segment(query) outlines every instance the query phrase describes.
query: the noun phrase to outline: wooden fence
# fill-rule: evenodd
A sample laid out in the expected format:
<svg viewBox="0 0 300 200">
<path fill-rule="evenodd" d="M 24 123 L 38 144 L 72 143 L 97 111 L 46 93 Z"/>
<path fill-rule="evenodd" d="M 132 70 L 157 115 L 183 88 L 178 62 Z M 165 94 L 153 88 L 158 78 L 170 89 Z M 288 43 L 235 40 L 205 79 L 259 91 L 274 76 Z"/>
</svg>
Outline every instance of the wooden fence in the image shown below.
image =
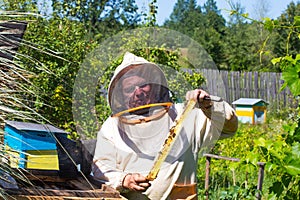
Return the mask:
<svg viewBox="0 0 300 200">
<path fill-rule="evenodd" d="M 270 108 L 275 109 L 279 109 L 289 107 L 296 107 L 297 103 L 291 94 L 290 90 L 287 88 L 281 91 L 280 89 L 283 83 L 281 79 L 281 73 L 269 72 L 249 72 L 227 71 L 221 71 L 213 69 L 201 69 L 199 73 L 202 73 L 206 79 L 206 84 L 204 87 L 209 93 L 220 96 L 230 103 L 240 98 L 257 98 L 262 99 L 268 102 Z"/>
</svg>

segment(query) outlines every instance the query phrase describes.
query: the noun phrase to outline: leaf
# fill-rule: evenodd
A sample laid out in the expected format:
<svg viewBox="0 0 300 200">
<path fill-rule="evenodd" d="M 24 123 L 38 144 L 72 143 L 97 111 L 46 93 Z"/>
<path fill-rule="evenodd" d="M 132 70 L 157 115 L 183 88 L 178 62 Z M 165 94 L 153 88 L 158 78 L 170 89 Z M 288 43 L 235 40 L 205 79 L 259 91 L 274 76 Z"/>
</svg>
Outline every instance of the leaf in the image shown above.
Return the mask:
<svg viewBox="0 0 300 200">
<path fill-rule="evenodd" d="M 292 154 L 298 159 L 300 159 L 300 143 L 296 143 L 292 145 Z"/>
<path fill-rule="evenodd" d="M 253 152 L 249 152 L 247 155 L 247 158 L 245 159 L 250 160 L 248 161 L 254 165 L 256 165 L 258 161 L 258 157 L 259 155 L 258 154 Z"/>
<path fill-rule="evenodd" d="M 300 24 L 300 16 L 295 16 L 294 19 L 294 24 L 295 26 L 299 26 Z"/>
<path fill-rule="evenodd" d="M 264 28 L 270 32 L 272 32 L 274 28 L 274 25 L 271 19 L 269 18 L 265 18 L 264 24 Z"/>
<path fill-rule="evenodd" d="M 260 137 L 259 139 L 255 140 L 255 144 L 259 146 L 263 146 L 264 148 L 265 144 L 265 139 Z"/>
<path fill-rule="evenodd" d="M 289 124 L 283 124 L 282 127 L 284 131 L 285 132 L 289 132 L 293 131 L 294 133 L 295 127 L 296 125 L 297 127 L 297 123 L 295 122 L 293 123 L 291 124 L 293 125 Z"/>
<path fill-rule="evenodd" d="M 277 200 L 278 199 L 276 195 L 274 194 L 268 194 L 268 200 Z"/>
<path fill-rule="evenodd" d="M 295 60 L 296 62 L 300 60 L 300 54 L 297 54 Z M 300 40 L 300 32 L 298 36 L 299 38 Z"/>
<path fill-rule="evenodd" d="M 270 162 L 267 162 L 265 166 L 265 170 L 268 172 L 270 172 L 277 167 L 277 165 Z"/>
<path fill-rule="evenodd" d="M 282 149 L 285 145 L 286 147 L 286 143 L 285 142 L 281 140 L 276 140 L 278 141 L 273 142 L 273 148 L 276 149 Z"/>
<path fill-rule="evenodd" d="M 272 64 L 274 65 L 278 63 L 280 63 L 280 62 L 282 59 L 282 57 L 277 57 L 279 58 L 273 58 L 271 61 Z"/>
<path fill-rule="evenodd" d="M 296 62 L 293 58 L 292 56 L 286 56 L 282 58 L 284 59 L 284 60 L 289 62 L 293 64 L 296 64 Z"/>
<path fill-rule="evenodd" d="M 230 12 L 230 16 L 237 14 L 239 13 L 235 10 L 231 10 Z"/>
<path fill-rule="evenodd" d="M 285 69 L 282 73 L 282 80 L 284 80 L 294 96 L 296 96 L 300 95 L 300 77 L 299 79 L 300 64 L 298 64 L 294 66 L 289 66 L 285 68 Z"/>
<path fill-rule="evenodd" d="M 242 17 L 247 18 L 249 17 L 249 14 L 248 13 L 244 13 L 240 15 L 242 15 Z"/>
<path fill-rule="evenodd" d="M 228 167 L 229 167 L 229 169 L 233 171 L 233 170 L 237 169 L 240 164 L 239 162 L 231 162 Z"/>
<path fill-rule="evenodd" d="M 294 176 L 300 174 L 300 165 L 299 161 L 293 160 L 295 161 L 293 161 L 287 165 L 284 166 L 284 167 L 289 174 Z"/>
<path fill-rule="evenodd" d="M 287 87 L 287 83 L 286 82 L 284 83 L 283 84 L 280 88 L 280 91 L 282 91 Z"/>
</svg>

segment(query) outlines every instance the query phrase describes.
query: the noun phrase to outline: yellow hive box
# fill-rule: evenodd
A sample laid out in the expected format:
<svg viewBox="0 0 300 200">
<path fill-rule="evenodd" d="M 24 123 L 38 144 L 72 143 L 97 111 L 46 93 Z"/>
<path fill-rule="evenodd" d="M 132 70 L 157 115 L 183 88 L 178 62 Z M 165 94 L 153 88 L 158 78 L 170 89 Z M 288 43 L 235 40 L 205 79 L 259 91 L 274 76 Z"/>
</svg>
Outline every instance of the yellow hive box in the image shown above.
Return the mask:
<svg viewBox="0 0 300 200">
<path fill-rule="evenodd" d="M 36 151 L 32 150 L 28 150 L 27 152 L 26 150 L 26 157 L 27 159 L 26 164 L 26 168 L 29 169 L 34 169 L 53 170 L 59 170 L 59 164 L 58 155 L 56 150 L 42 150 Z"/>
<path fill-rule="evenodd" d="M 20 157 L 20 153 L 19 153 L 15 151 L 10 150 L 12 149 L 7 148 L 9 150 L 6 150 L 6 155 L 7 155 L 10 167 L 14 168 L 18 168 L 19 162 L 21 158 Z"/>
</svg>

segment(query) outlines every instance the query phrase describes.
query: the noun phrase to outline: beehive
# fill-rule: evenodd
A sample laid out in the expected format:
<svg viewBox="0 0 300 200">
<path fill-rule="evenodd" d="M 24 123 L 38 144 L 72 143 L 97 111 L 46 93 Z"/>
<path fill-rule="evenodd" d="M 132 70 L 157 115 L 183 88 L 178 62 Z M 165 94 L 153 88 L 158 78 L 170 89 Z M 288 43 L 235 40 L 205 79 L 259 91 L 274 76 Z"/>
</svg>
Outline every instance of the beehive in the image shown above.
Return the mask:
<svg viewBox="0 0 300 200">
<path fill-rule="evenodd" d="M 56 139 L 55 135 L 59 135 L 64 137 L 68 137 L 66 132 L 51 125 L 47 124 L 40 124 L 23 122 L 11 121 L 6 121 L 6 124 L 4 128 L 4 144 L 9 155 L 12 151 L 14 156 L 10 156 L 11 160 L 11 166 L 17 166 L 21 168 L 35 169 L 50 170 L 59 170 L 59 164 L 57 150 Z"/>
<path fill-rule="evenodd" d="M 261 124 L 266 122 L 267 112 L 267 107 L 268 103 L 262 99 L 252 98 L 240 98 L 232 103 L 234 106 L 239 120 L 243 123 L 257 124 Z"/>
</svg>

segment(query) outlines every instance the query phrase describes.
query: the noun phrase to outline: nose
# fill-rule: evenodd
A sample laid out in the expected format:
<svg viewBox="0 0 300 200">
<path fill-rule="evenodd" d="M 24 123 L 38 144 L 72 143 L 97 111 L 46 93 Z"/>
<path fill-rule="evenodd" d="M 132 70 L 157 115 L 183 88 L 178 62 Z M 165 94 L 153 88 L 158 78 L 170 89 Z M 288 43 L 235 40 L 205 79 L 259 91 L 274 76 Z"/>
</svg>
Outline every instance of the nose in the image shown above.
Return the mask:
<svg viewBox="0 0 300 200">
<path fill-rule="evenodd" d="M 135 93 L 138 94 L 142 93 L 143 91 L 141 87 L 137 86 L 135 88 Z"/>
<path fill-rule="evenodd" d="M 146 96 L 146 95 L 142 88 L 138 86 L 136 86 L 135 89 L 134 95 L 139 98 L 142 98 Z"/>
</svg>

